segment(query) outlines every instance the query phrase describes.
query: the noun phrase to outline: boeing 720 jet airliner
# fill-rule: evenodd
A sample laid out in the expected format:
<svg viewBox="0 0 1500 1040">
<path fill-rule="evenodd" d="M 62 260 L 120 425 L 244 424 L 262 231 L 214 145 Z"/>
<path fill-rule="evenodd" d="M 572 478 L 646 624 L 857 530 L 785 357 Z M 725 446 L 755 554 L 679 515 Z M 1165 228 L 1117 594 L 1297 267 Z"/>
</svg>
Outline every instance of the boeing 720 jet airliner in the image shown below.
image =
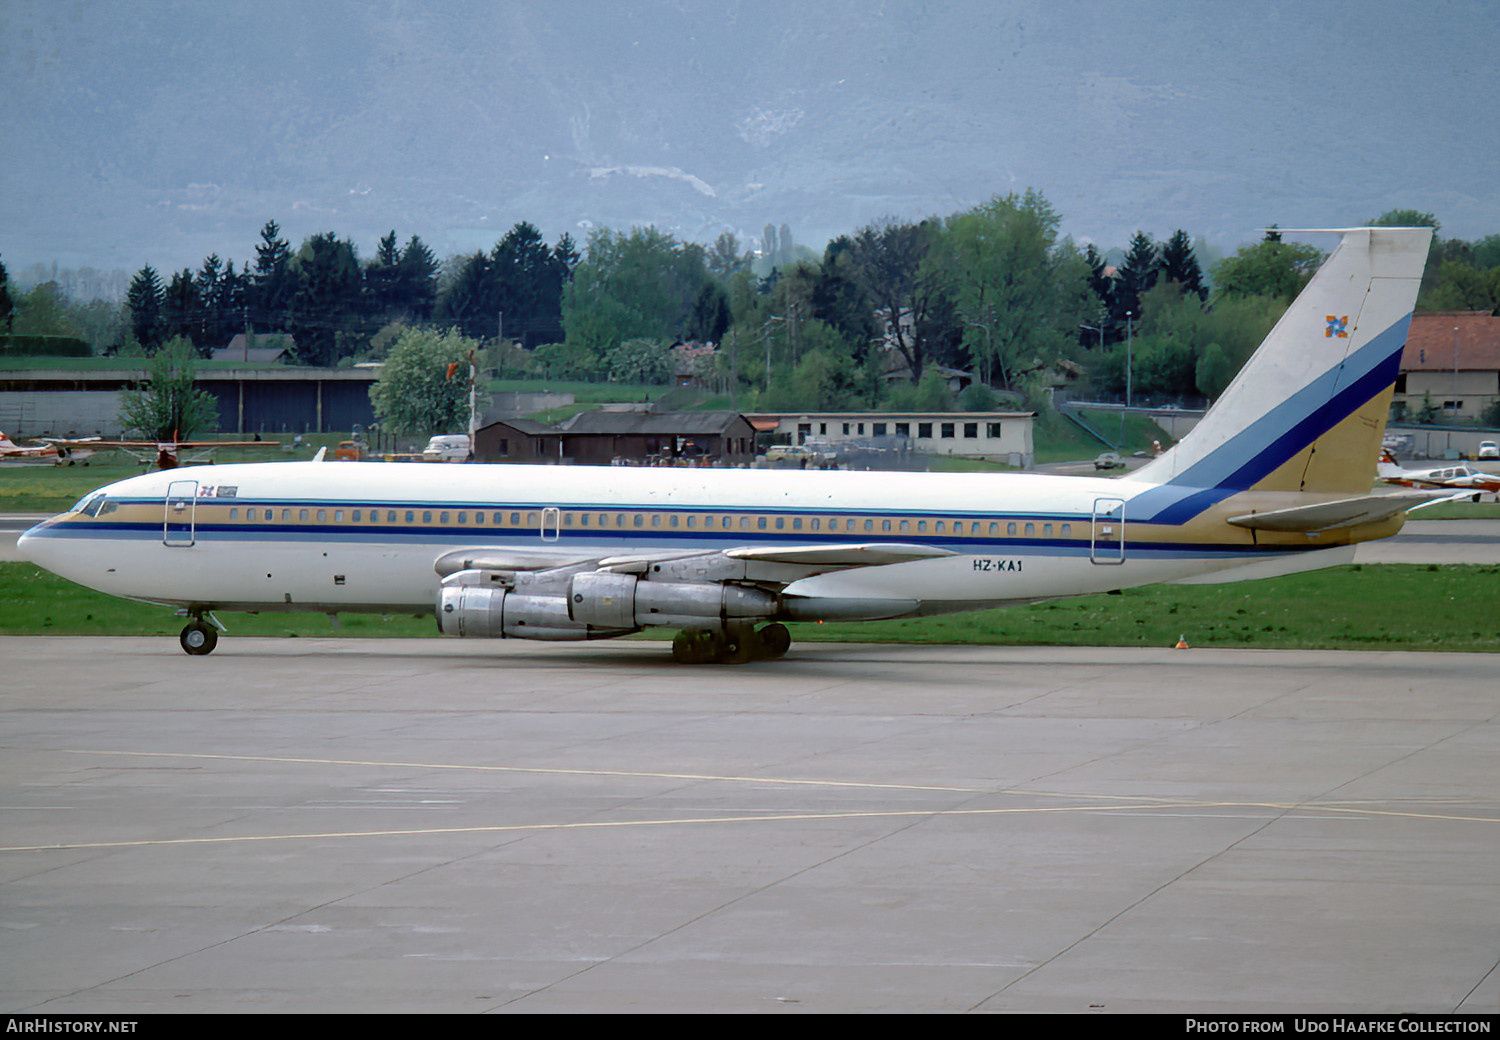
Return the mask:
<svg viewBox="0 0 1500 1040">
<path fill-rule="evenodd" d="M 443 634 L 557 640 L 609 638 L 657 626 L 677 628 L 673 656 L 687 663 L 780 657 L 792 641 L 785 622 L 888 619 L 992 607 L 1162 582 L 1265 577 L 1348 562 L 1358 542 L 1394 535 L 1409 508 L 1444 492 L 1370 493 L 1388 407 L 1432 233 L 1426 228 L 1342 229 L 1340 244 L 1197 428 L 1174 448 L 1126 478 L 474 465 L 267 463 L 146 474 L 109 485 L 21 536 L 22 555 L 73 581 L 113 595 L 178 607 L 190 619 L 180 637 L 188 654 L 208 654 L 218 641 L 216 611 L 435 612 Z"/>
</svg>

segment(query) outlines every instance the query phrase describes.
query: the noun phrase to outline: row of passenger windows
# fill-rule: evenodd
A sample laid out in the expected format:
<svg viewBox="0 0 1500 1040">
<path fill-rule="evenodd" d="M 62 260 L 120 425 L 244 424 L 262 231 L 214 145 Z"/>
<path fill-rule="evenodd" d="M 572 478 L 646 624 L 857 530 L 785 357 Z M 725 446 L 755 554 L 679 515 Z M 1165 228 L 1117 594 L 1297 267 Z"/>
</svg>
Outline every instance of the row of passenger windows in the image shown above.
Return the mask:
<svg viewBox="0 0 1500 1040">
<path fill-rule="evenodd" d="M 381 524 L 468 525 L 490 527 L 587 529 L 591 528 L 780 531 L 979 535 L 1014 535 L 1071 536 L 1071 523 L 988 521 L 780 516 L 714 515 L 645 513 L 565 512 L 512 511 L 508 512 L 417 510 L 273 508 L 246 507 L 244 513 L 245 522 L 294 522 Z M 240 507 L 229 509 L 229 521 L 240 520 Z"/>
</svg>

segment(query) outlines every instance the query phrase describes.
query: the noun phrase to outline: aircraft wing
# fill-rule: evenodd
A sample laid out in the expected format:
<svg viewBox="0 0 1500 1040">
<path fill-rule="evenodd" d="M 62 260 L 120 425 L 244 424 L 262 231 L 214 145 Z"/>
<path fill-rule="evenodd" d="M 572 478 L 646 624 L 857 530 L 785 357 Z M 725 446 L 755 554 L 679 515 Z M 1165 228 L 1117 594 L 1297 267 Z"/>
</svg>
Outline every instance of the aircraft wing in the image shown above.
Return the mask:
<svg viewBox="0 0 1500 1040">
<path fill-rule="evenodd" d="M 835 545 L 786 546 L 749 546 L 720 551 L 691 551 L 669 550 L 599 557 L 559 550 L 482 547 L 452 551 L 439 557 L 434 568 L 444 577 L 467 569 L 507 572 L 590 569 L 621 574 L 669 573 L 682 581 L 731 581 L 778 585 L 828 571 L 898 563 L 955 555 L 952 551 L 931 546 L 897 543 L 851 543 Z"/>
<path fill-rule="evenodd" d="M 1425 505 L 1471 497 L 1471 492 L 1454 493 L 1450 490 L 1414 490 L 1389 494 L 1374 494 L 1290 508 L 1245 514 L 1227 519 L 1228 523 L 1247 529 L 1286 532 L 1312 533 L 1379 522 Z"/>
<path fill-rule="evenodd" d="M 434 569 L 442 577 L 466 570 L 478 570 L 508 572 L 548 570 L 600 562 L 596 555 L 578 554 L 543 549 L 529 550 L 493 547 L 478 547 L 452 551 L 439 556 L 435 562 Z"/>
</svg>

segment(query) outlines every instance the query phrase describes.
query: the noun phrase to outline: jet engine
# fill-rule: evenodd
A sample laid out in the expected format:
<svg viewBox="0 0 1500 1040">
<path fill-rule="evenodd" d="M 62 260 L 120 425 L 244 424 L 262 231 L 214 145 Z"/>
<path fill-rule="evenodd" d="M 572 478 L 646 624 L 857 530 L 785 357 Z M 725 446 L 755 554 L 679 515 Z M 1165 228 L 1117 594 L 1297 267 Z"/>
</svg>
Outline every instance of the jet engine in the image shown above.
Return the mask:
<svg viewBox="0 0 1500 1040">
<path fill-rule="evenodd" d="M 450 575 L 442 581 L 437 613 L 440 631 L 445 635 L 502 637 L 553 640 L 577 640 L 615 637 L 650 626 L 719 629 L 769 618 L 778 611 L 777 596 L 761 589 L 720 583 L 664 582 L 643 580 L 634 575 L 589 570 L 572 574 L 563 588 L 508 588 L 502 583 L 511 576 L 480 570 L 465 570 Z"/>
</svg>

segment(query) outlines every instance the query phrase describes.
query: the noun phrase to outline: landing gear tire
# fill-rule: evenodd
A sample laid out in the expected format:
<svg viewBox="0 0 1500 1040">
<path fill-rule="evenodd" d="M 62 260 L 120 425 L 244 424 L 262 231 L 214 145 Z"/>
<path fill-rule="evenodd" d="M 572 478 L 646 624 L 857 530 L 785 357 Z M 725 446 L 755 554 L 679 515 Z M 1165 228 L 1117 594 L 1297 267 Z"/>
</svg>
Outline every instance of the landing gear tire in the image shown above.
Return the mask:
<svg viewBox="0 0 1500 1040">
<path fill-rule="evenodd" d="M 746 626 L 733 628 L 724 638 L 724 650 L 718 659 L 724 663 L 736 665 L 744 664 L 763 656 L 760 637 L 752 627 Z"/>
<path fill-rule="evenodd" d="M 779 623 L 772 623 L 760 629 L 757 635 L 761 645 L 762 656 L 768 659 L 778 659 L 784 656 L 789 649 L 792 641 L 790 633 L 786 626 Z"/>
<path fill-rule="evenodd" d="M 191 655 L 205 655 L 210 653 L 217 647 L 218 631 L 212 626 L 200 620 L 195 620 L 184 627 L 180 634 L 179 641 L 184 651 Z"/>
<path fill-rule="evenodd" d="M 726 633 L 707 629 L 689 629 L 678 632 L 673 641 L 673 657 L 680 664 L 704 664 L 708 663 L 743 664 L 756 660 L 777 659 L 785 655 L 791 644 L 789 629 L 778 623 L 773 623 L 757 631 L 748 625 L 734 625 Z"/>
<path fill-rule="evenodd" d="M 702 664 L 716 660 L 724 650 L 724 641 L 718 633 L 704 629 L 687 629 L 677 633 L 673 641 L 673 658 L 680 664 Z"/>
</svg>

